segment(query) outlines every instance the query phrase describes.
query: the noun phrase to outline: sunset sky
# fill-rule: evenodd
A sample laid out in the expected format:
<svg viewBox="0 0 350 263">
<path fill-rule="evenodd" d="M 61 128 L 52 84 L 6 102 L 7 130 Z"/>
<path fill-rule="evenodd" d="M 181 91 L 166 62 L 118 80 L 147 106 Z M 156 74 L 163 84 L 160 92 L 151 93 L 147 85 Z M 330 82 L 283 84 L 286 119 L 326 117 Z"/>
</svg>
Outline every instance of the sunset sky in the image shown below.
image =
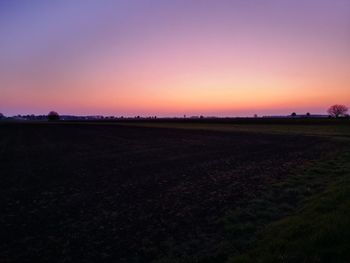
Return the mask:
<svg viewBox="0 0 350 263">
<path fill-rule="evenodd" d="M 250 116 L 256 113 L 262 115 L 301 113 L 325 113 L 328 106 L 336 103 L 350 106 L 350 0 L 344 0 L 60 0 L 0 0 L 0 111 L 6 115 L 23 114 L 45 114 L 52 109 L 62 114 L 89 115 L 94 114 L 133 116 L 138 115 L 179 116 L 187 115 Z"/>
</svg>

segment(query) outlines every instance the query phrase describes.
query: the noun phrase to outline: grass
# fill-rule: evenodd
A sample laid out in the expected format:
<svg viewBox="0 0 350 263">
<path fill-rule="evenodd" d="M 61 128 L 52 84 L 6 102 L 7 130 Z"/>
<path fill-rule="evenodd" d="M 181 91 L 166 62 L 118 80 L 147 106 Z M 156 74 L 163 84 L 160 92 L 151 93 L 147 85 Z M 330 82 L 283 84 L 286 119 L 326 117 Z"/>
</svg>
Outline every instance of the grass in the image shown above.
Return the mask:
<svg viewBox="0 0 350 263">
<path fill-rule="evenodd" d="M 292 175 L 286 181 L 274 184 L 269 187 L 259 196 L 247 203 L 243 203 L 217 222 L 224 227 L 225 239 L 215 248 L 217 255 L 211 258 L 176 258 L 170 257 L 162 259 L 158 263 L 172 262 L 176 263 L 199 262 L 203 263 L 212 262 L 241 263 L 268 263 L 281 262 L 285 263 L 304 262 L 316 263 L 323 262 L 350 262 L 350 147 L 348 147 L 337 158 L 315 164 L 312 168 Z"/>
<path fill-rule="evenodd" d="M 232 257 L 228 262 L 232 263 L 251 262 L 350 262 L 350 172 L 350 153 L 349 149 L 343 155 L 334 160 L 320 166 L 319 169 L 320 175 L 327 175 L 333 178 L 333 182 L 321 193 L 308 200 L 305 205 L 294 214 L 270 225 L 261 233 L 257 241 L 252 245 L 248 251 L 239 256 Z M 310 171 L 307 175 L 311 175 Z"/>
</svg>

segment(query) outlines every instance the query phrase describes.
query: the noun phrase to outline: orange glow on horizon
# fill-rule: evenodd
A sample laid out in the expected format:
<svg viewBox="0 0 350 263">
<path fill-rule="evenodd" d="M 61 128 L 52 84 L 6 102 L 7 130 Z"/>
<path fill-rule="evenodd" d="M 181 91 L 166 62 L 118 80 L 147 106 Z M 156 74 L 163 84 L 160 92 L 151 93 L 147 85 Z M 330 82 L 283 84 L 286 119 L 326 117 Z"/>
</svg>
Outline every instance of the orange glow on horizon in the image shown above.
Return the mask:
<svg viewBox="0 0 350 263">
<path fill-rule="evenodd" d="M 38 34 L 38 39 L 30 37 L 21 49 L 10 42 L 2 55 L 6 60 L 0 61 L 0 112 L 32 112 L 45 114 L 52 109 L 64 114 L 161 115 L 205 114 L 209 115 L 272 114 L 283 114 L 289 111 L 311 111 L 324 114 L 329 105 L 337 103 L 350 106 L 350 59 L 348 29 L 348 11 L 330 2 L 319 6 L 292 2 L 281 4 L 271 4 L 268 9 L 258 4 L 250 6 L 232 2 L 218 3 L 214 1 L 200 7 L 195 5 L 187 12 L 182 5 L 163 4 L 159 10 L 153 9 L 143 12 L 141 6 L 135 17 L 125 12 L 125 21 L 121 22 L 112 15 L 104 20 L 108 10 L 105 6 L 98 21 L 105 21 L 89 31 L 75 16 L 70 17 L 77 30 L 71 32 L 62 21 L 51 21 L 57 28 L 45 31 L 51 24 L 31 25 L 33 32 Z M 27 32 L 19 24 L 17 28 L 19 41 Z M 325 20 L 323 14 L 329 15 L 332 19 Z M 296 9 L 285 8 L 285 4 Z"/>
</svg>

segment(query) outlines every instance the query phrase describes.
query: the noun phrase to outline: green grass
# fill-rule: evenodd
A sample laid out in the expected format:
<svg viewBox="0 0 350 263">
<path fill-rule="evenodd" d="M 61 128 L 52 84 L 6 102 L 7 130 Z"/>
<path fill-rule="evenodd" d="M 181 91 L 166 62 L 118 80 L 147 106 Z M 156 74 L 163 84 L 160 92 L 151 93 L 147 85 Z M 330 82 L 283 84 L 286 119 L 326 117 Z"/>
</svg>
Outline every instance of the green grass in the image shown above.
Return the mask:
<svg viewBox="0 0 350 263">
<path fill-rule="evenodd" d="M 337 263 L 350 262 L 350 146 L 347 141 L 347 147 L 339 151 L 338 157 L 314 165 L 306 170 L 301 170 L 292 175 L 285 181 L 268 186 L 263 193 L 247 203 L 243 203 L 217 222 L 224 228 L 225 236 L 224 240 L 215 246 L 216 255 L 211 257 L 190 257 L 180 258 L 169 256 L 156 262 L 161 263 L 184 263 L 197 262 L 204 263 L 215 262 L 238 263 L 268 263 L 281 262 L 285 263 L 304 262 L 316 263 L 323 262 Z"/>
<path fill-rule="evenodd" d="M 259 237 L 246 252 L 241 255 L 232 257 L 228 262 L 232 263 L 249 262 L 350 262 L 350 151 L 348 151 L 334 160 L 319 167 L 319 176 L 327 175 L 333 179 L 332 183 L 321 193 L 308 200 L 304 206 L 292 215 L 270 225 L 261 232 Z"/>
</svg>

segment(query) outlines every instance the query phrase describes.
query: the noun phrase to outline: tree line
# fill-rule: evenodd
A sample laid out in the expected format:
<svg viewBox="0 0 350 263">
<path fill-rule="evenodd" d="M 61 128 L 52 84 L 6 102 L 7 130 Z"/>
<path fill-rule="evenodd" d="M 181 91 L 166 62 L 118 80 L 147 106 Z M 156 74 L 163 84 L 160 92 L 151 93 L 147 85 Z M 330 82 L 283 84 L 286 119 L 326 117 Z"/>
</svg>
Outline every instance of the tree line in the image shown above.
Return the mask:
<svg viewBox="0 0 350 263">
<path fill-rule="evenodd" d="M 347 114 L 348 110 L 349 110 L 347 106 L 339 104 L 335 104 L 335 105 L 330 106 L 327 111 L 330 117 L 336 118 L 343 117 L 348 117 L 349 115 Z M 50 111 L 48 115 L 47 114 L 47 119 L 50 121 L 56 121 L 60 120 L 60 115 L 55 111 Z M 0 115 L 0 119 L 4 119 L 5 117 L 1 112 Z M 294 111 L 291 115 L 292 117 L 296 117 L 297 115 Z M 310 116 L 312 115 L 308 112 L 305 116 Z"/>
</svg>

